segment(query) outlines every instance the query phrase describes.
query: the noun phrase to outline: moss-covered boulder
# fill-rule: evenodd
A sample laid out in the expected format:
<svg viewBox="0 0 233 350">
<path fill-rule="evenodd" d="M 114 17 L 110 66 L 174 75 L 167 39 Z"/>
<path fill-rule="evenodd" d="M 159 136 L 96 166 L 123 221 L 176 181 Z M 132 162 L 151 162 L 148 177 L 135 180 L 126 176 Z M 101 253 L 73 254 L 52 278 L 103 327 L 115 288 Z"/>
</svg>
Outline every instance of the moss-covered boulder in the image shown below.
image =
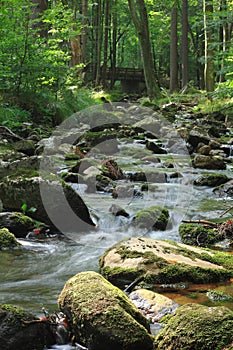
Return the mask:
<svg viewBox="0 0 233 350">
<path fill-rule="evenodd" d="M 217 170 L 224 170 L 226 169 L 226 165 L 222 157 L 220 156 L 208 156 L 197 154 L 194 159 L 193 162 L 194 167 L 202 169 Z"/>
<path fill-rule="evenodd" d="M 57 229 L 62 232 L 73 232 L 82 231 L 94 226 L 95 226 L 90 216 L 88 209 L 79 194 L 68 184 L 60 180 L 57 176 L 50 174 L 43 174 L 43 178 L 36 172 L 21 175 L 4 177 L 0 185 L 0 196 L 4 209 L 12 211 L 20 211 L 23 204 L 27 209 L 27 214 L 33 218 Z"/>
<path fill-rule="evenodd" d="M 207 174 L 203 174 L 194 181 L 194 185 L 199 186 L 204 186 L 213 187 L 221 185 L 227 182 L 230 179 L 224 174 L 213 173 L 209 173 Z"/>
<path fill-rule="evenodd" d="M 27 233 L 34 227 L 34 221 L 29 217 L 19 212 L 3 212 L 1 213 L 0 214 L 0 228 L 6 228 L 10 230 L 17 238 L 22 238 L 26 237 Z"/>
<path fill-rule="evenodd" d="M 152 349 L 152 338 L 149 332 L 149 327 L 148 322 L 123 292 L 114 286 L 97 273 L 92 271 L 88 271 L 77 274 L 67 281 L 59 297 L 58 302 L 61 310 L 67 317 L 71 329 L 76 338 L 77 342 L 85 346 L 90 350 L 133 350 L 144 349 L 142 350 Z"/>
<path fill-rule="evenodd" d="M 16 238 L 13 233 L 12 233 L 6 228 L 1 228 L 0 231 L 0 250 L 2 249 L 9 248 L 13 248 L 19 246 L 20 246 L 20 244 L 16 239 Z"/>
<path fill-rule="evenodd" d="M 157 337 L 155 344 L 157 350 L 171 349 L 175 350 L 222 350 L 233 341 L 233 335 L 232 331 L 233 325 L 233 312 L 225 307 L 208 307 L 196 304 L 187 304 L 177 309 L 176 314 L 172 316 L 165 327 Z"/>
<path fill-rule="evenodd" d="M 100 270 L 104 277 L 113 283 L 121 287 L 139 277 L 144 276 L 146 282 L 151 283 L 160 283 L 162 284 L 183 282 L 200 283 L 216 282 L 228 280 L 233 276 L 233 256 L 228 253 L 223 253 L 208 249 L 194 247 L 180 243 L 169 241 L 158 240 L 142 237 L 131 237 L 120 242 L 107 250 L 99 259 Z"/>
<path fill-rule="evenodd" d="M 38 317 L 20 308 L 10 305 L 0 305 L 0 338 L 1 350 L 10 350 L 14 349 L 21 350 L 43 350 L 46 346 L 50 346 L 56 343 L 55 336 L 51 329 L 51 325 L 47 322 L 38 322 L 40 321 Z"/>
<path fill-rule="evenodd" d="M 195 224 L 191 223 L 182 223 L 179 227 L 179 234 L 183 243 L 191 245 L 198 246 L 207 247 L 212 245 L 217 242 L 222 240 L 222 236 L 217 231 L 212 228 L 207 228 L 202 225 Z"/>
<path fill-rule="evenodd" d="M 169 218 L 169 212 L 166 208 L 158 206 L 153 206 L 142 210 L 137 213 L 133 219 L 132 224 L 137 227 L 158 230 L 165 230 L 167 226 Z"/>
</svg>

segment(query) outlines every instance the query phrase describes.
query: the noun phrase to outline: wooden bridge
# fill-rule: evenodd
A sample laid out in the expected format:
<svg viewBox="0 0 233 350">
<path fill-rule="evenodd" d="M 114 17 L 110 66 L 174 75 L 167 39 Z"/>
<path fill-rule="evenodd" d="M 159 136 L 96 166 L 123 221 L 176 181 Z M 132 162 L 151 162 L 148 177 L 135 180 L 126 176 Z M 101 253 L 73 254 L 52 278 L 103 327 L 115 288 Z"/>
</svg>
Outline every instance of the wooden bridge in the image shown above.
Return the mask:
<svg viewBox="0 0 233 350">
<path fill-rule="evenodd" d="M 116 67 L 115 69 L 109 68 L 106 69 L 106 79 L 108 80 L 112 79 L 113 76 L 115 80 L 122 81 L 139 81 L 143 82 L 145 81 L 143 69 L 137 68 L 128 68 Z M 102 71 L 101 74 L 102 76 Z"/>
<path fill-rule="evenodd" d="M 114 67 L 116 68 L 107 67 L 105 71 L 102 66 L 100 73 L 100 80 L 105 81 L 111 81 L 109 82 L 113 83 L 116 81 L 120 81 L 122 90 L 127 93 L 134 92 L 139 92 L 145 89 L 145 82 L 144 73 L 143 69 L 139 68 L 119 67 Z M 91 66 L 86 70 L 85 78 L 87 81 L 91 81 L 95 80 L 94 77 L 95 75 Z"/>
</svg>

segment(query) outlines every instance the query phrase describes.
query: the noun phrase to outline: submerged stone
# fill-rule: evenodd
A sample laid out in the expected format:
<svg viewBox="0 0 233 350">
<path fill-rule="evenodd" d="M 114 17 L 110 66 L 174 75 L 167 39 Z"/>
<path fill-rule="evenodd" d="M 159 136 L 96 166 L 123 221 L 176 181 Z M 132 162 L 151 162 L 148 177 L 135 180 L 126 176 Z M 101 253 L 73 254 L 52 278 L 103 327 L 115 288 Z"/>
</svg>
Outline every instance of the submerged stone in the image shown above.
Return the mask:
<svg viewBox="0 0 233 350">
<path fill-rule="evenodd" d="M 67 317 L 72 332 L 75 336 L 77 342 L 85 346 L 90 350 L 139 350 L 137 349 L 150 350 L 153 348 L 151 335 L 149 333 L 149 323 L 128 298 L 121 290 L 114 286 L 96 272 L 90 271 L 77 274 L 67 281 L 59 297 L 58 302 L 61 310 Z"/>
</svg>

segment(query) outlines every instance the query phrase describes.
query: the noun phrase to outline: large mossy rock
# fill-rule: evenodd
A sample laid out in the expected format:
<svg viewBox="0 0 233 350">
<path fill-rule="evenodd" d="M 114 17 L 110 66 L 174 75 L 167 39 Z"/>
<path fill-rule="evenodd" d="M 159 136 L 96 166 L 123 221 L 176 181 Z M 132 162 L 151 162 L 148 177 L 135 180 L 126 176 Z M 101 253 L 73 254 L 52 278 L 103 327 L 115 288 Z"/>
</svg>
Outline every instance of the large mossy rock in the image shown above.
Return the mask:
<svg viewBox="0 0 233 350">
<path fill-rule="evenodd" d="M 37 174 L 30 175 L 21 175 L 14 177 L 5 177 L 0 184 L 0 198 L 6 210 L 16 211 L 20 211 L 23 205 L 27 207 L 27 214 L 33 218 L 57 229 L 62 232 L 75 232 L 84 230 L 89 228 L 95 226 L 91 218 L 87 207 L 80 196 L 78 194 L 69 184 L 67 184 L 54 175 L 47 175 L 43 178 Z"/>
<path fill-rule="evenodd" d="M 137 227 L 158 230 L 165 230 L 167 226 L 169 217 L 169 211 L 165 208 L 158 206 L 153 206 L 142 210 L 137 213 L 133 219 L 132 224 Z"/>
<path fill-rule="evenodd" d="M 19 212 L 3 212 L 1 213 L 0 214 L 0 228 L 6 228 L 10 230 L 17 238 L 25 238 L 28 232 L 33 228 L 35 224 L 33 220 L 29 217 Z"/>
<path fill-rule="evenodd" d="M 16 238 L 13 233 L 12 233 L 6 228 L 1 228 L 0 231 L 0 250 L 3 249 L 10 248 L 14 248 L 20 246 L 20 244 L 16 239 Z"/>
<path fill-rule="evenodd" d="M 194 159 L 193 161 L 194 167 L 202 169 L 217 170 L 224 170 L 226 169 L 226 165 L 222 157 L 218 156 L 208 156 L 197 154 Z"/>
<path fill-rule="evenodd" d="M 183 282 L 204 283 L 228 280 L 233 276 L 233 255 L 226 253 L 222 253 L 170 241 L 157 240 L 143 237 L 133 237 L 128 239 L 123 240 L 106 251 L 99 259 L 100 270 L 104 277 L 113 283 L 121 287 L 125 284 L 131 282 L 135 279 L 144 275 L 147 283 L 174 283 Z"/>
<path fill-rule="evenodd" d="M 66 315 L 73 334 L 75 335 L 77 342 L 86 346 L 90 350 L 133 350 L 144 349 L 142 350 L 152 349 L 152 338 L 149 332 L 149 323 L 122 291 L 112 285 L 98 273 L 92 271 L 88 271 L 77 274 L 67 281 L 59 297 L 58 303 L 62 312 Z"/>
<path fill-rule="evenodd" d="M 1 350 L 11 350 L 15 349 L 20 350 L 43 350 L 46 346 L 50 346 L 56 343 L 55 336 L 51 329 L 51 325 L 47 322 L 39 322 L 39 318 L 32 314 L 20 308 L 10 305 L 0 305 L 0 338 Z"/>
<path fill-rule="evenodd" d="M 225 307 L 208 307 L 196 304 L 187 304 L 177 309 L 176 314 L 172 316 L 165 327 L 157 337 L 156 340 L 156 350 L 163 350 L 168 349 L 177 350 L 222 350 L 233 341 L 233 335 L 232 331 L 233 327 L 233 312 Z"/>
</svg>

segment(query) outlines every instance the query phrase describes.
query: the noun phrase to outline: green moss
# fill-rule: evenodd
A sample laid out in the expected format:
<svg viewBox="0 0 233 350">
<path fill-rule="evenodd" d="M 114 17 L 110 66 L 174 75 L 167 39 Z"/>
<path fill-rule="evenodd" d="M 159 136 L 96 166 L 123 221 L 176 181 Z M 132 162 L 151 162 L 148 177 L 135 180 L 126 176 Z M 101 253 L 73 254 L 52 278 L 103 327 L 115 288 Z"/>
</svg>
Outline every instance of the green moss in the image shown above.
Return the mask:
<svg viewBox="0 0 233 350">
<path fill-rule="evenodd" d="M 7 248 L 11 248 L 16 247 L 20 245 L 13 234 L 7 229 L 6 228 L 2 228 L 1 230 L 0 228 L 0 249 Z"/>
<path fill-rule="evenodd" d="M 195 245 L 205 247 L 207 247 L 219 241 L 221 237 L 220 236 L 217 231 L 211 228 L 206 228 L 202 226 L 204 225 L 198 225 L 190 223 L 184 223 L 180 225 L 179 230 L 179 234 L 183 243 L 191 245 Z"/>
<path fill-rule="evenodd" d="M 98 274 L 90 271 L 79 274 L 71 278 L 66 284 L 59 298 L 59 303 L 62 310 L 71 316 L 70 324 L 73 332 L 81 342 L 91 348 L 96 348 L 100 349 L 100 344 L 104 341 L 111 349 L 111 344 L 115 350 L 118 343 L 118 348 L 131 349 L 136 348 L 135 343 L 141 342 L 138 348 L 142 348 L 145 341 L 145 349 L 151 349 L 152 345 L 150 337 L 148 333 L 149 327 L 148 322 L 131 302 L 125 294 L 119 289 L 114 286 Z M 106 350 L 106 345 L 102 347 Z"/>
<path fill-rule="evenodd" d="M 222 350 L 227 345 L 231 343 L 233 339 L 232 331 L 233 323 L 233 312 L 225 307 L 216 307 L 212 308 L 203 306 L 196 304 L 187 304 L 177 309 L 176 314 L 172 316 L 165 327 L 156 338 L 155 347 L 158 350 L 170 349 L 175 350 Z"/>
<path fill-rule="evenodd" d="M 157 275 L 150 275 L 150 283 L 175 283 L 188 281 L 189 282 L 198 283 L 202 284 L 205 283 L 209 283 L 222 281 L 229 280 L 232 275 L 232 273 L 224 269 L 209 269 L 203 268 L 196 266 L 191 266 L 183 264 L 169 264 L 160 270 Z"/>
<path fill-rule="evenodd" d="M 153 206 L 149 208 L 147 208 L 142 210 L 137 213 L 133 220 L 133 225 L 134 225 L 140 228 L 152 228 L 156 230 L 165 230 L 167 226 L 168 222 L 169 215 L 169 211 L 165 208 L 157 206 Z"/>
<path fill-rule="evenodd" d="M 39 171 L 35 170 L 28 169 L 24 168 L 21 168 L 19 169 L 2 179 L 3 182 L 10 180 L 15 180 L 19 178 L 29 178 L 38 177 L 39 175 Z"/>
<path fill-rule="evenodd" d="M 227 182 L 229 179 L 225 174 L 213 173 L 209 173 L 205 174 L 202 174 L 202 176 L 195 180 L 194 183 L 195 185 L 200 186 L 206 186 L 213 187 L 221 185 Z"/>
<path fill-rule="evenodd" d="M 17 225 L 26 226 L 34 226 L 34 221 L 29 217 L 23 214 L 18 212 L 16 212 L 12 213 L 9 217 L 9 219 L 13 219 L 15 223 L 19 224 Z"/>
</svg>

